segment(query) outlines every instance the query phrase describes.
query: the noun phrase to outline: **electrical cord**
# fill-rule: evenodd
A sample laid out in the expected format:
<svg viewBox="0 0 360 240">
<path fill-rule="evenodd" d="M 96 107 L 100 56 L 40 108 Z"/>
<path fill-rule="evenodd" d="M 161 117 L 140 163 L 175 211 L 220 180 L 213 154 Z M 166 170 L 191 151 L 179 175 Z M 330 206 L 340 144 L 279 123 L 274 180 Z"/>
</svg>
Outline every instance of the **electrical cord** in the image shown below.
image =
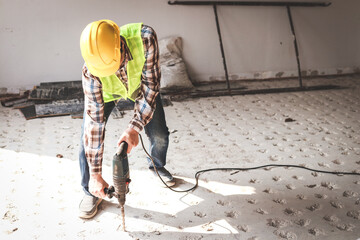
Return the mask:
<svg viewBox="0 0 360 240">
<path fill-rule="evenodd" d="M 253 167 L 243 168 L 213 168 L 201 170 L 196 172 L 195 174 L 195 178 L 196 182 L 194 186 L 188 189 L 184 190 L 177 190 L 167 185 L 158 172 L 154 163 L 153 159 L 150 155 L 145 148 L 141 134 L 139 134 L 142 146 L 143 149 L 147 156 L 151 159 L 155 172 L 166 187 L 175 192 L 181 193 L 185 192 L 189 192 L 195 190 L 198 186 L 199 177 L 201 173 L 203 173 L 213 171 L 243 171 L 254 170 L 263 168 L 274 167 L 290 167 L 303 169 L 320 173 L 330 174 L 337 175 L 355 175 L 360 176 L 360 173 L 354 172 L 343 172 L 327 171 L 314 169 L 303 166 L 287 164 L 270 164 Z"/>
</svg>

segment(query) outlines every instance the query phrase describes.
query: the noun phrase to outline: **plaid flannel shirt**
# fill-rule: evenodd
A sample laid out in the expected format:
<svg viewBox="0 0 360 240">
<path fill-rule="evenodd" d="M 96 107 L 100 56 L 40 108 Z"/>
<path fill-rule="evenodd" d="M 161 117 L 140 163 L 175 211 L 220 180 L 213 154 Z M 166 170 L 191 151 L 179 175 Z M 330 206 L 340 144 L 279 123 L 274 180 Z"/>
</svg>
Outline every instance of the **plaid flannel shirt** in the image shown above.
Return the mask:
<svg viewBox="0 0 360 240">
<path fill-rule="evenodd" d="M 104 144 L 104 132 L 105 128 L 104 107 L 105 104 L 102 95 L 102 84 L 98 77 L 92 75 L 84 64 L 82 71 L 82 82 L 85 99 L 84 130 L 83 140 L 85 153 L 90 169 L 90 174 L 102 174 L 102 164 Z M 141 35 L 143 42 L 145 58 L 145 62 L 142 73 L 140 91 L 135 101 L 134 110 L 134 115 L 128 126 L 128 127 L 140 132 L 146 124 L 150 122 L 156 107 L 155 99 L 159 92 L 161 72 L 159 62 L 159 52 L 157 38 L 155 31 L 149 26 L 143 25 L 141 31 Z M 120 80 L 127 86 L 127 78 L 126 67 L 127 63 L 132 57 L 125 40 L 121 36 L 121 48 L 125 50 L 121 53 L 124 54 L 124 59 L 116 73 Z"/>
</svg>

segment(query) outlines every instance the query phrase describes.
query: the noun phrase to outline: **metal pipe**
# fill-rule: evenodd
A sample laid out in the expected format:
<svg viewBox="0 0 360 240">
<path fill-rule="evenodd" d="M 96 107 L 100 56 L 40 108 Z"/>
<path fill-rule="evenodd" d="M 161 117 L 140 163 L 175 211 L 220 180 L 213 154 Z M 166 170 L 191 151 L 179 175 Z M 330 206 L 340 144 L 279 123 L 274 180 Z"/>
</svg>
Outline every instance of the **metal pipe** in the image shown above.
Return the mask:
<svg viewBox="0 0 360 240">
<path fill-rule="evenodd" d="M 297 64 L 298 73 L 299 85 L 301 87 L 303 87 L 302 82 L 301 70 L 300 63 L 299 53 L 298 48 L 295 31 L 292 18 L 290 6 L 287 6 L 287 11 L 290 25 L 293 38 L 293 41 L 295 52 Z"/>
<path fill-rule="evenodd" d="M 252 6 L 282 6 L 301 7 L 326 7 L 331 5 L 331 2 L 276 2 L 254 1 L 168 1 L 169 6 L 170 5 L 231 5 Z"/>
<path fill-rule="evenodd" d="M 230 87 L 230 84 L 228 75 L 228 71 L 227 68 L 225 55 L 223 46 L 221 34 L 219 22 L 218 20 L 217 9 L 216 5 L 213 5 L 214 12 L 215 16 L 216 24 L 219 40 L 221 53 L 222 55 L 224 69 L 226 82 L 227 86 L 227 90 L 229 91 L 229 95 L 231 91 Z"/>
</svg>

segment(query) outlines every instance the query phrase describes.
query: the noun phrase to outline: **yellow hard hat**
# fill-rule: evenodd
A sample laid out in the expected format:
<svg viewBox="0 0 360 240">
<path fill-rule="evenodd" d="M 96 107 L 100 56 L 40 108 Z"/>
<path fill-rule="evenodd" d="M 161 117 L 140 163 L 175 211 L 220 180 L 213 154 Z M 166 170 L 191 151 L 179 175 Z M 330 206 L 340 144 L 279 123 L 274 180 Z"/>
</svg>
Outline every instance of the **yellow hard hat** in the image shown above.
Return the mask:
<svg viewBox="0 0 360 240">
<path fill-rule="evenodd" d="M 90 73 L 98 77 L 104 77 L 109 76 L 113 74 L 119 69 L 120 65 L 120 30 L 116 23 L 110 20 L 99 20 L 91 23 L 86 26 L 81 35 L 80 42 L 81 53 L 83 58 Z"/>
</svg>

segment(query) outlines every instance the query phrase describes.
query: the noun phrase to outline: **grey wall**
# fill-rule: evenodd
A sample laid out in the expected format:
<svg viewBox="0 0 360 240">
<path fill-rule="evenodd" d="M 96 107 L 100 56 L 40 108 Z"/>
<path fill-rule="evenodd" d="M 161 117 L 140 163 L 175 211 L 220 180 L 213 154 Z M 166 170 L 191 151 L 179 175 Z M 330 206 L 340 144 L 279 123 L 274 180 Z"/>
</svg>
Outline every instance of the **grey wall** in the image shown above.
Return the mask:
<svg viewBox="0 0 360 240">
<path fill-rule="evenodd" d="M 0 0 L 0 87 L 6 87 L 10 89 L 29 88 L 43 81 L 57 81 L 80 80 L 82 61 L 79 48 L 79 37 L 82 30 L 89 22 L 105 18 L 112 19 L 120 25 L 140 21 L 152 26 L 156 29 L 159 39 L 170 36 L 178 35 L 182 37 L 184 50 L 183 54 L 191 80 L 198 82 L 224 79 L 222 61 L 215 24 L 213 9 L 209 6 L 169 6 L 166 0 L 135 0 L 129 1 L 117 0 Z M 231 79 L 249 79 L 293 76 L 297 74 L 296 64 L 286 9 L 279 7 L 237 7 L 219 6 L 218 12 L 228 66 Z M 298 39 L 302 68 L 306 74 L 334 74 L 359 72 L 360 66 L 360 0 L 334 0 L 332 6 L 325 8 L 293 8 L 292 12 Z"/>
</svg>

